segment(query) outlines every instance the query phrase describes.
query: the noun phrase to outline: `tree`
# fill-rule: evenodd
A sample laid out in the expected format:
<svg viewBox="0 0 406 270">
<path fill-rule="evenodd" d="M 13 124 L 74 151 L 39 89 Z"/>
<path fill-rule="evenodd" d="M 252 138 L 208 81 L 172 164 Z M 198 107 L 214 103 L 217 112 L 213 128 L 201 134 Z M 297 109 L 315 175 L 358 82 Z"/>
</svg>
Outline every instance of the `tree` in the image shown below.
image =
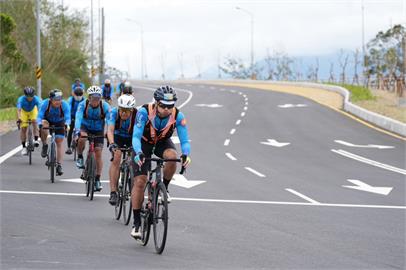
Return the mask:
<svg viewBox="0 0 406 270">
<path fill-rule="evenodd" d="M 241 59 L 228 56 L 226 58 L 224 63 L 220 68 L 224 73 L 229 75 L 233 78 L 238 79 L 245 79 L 250 78 L 251 74 L 250 69 L 244 65 Z"/>
<path fill-rule="evenodd" d="M 341 69 L 340 77 L 340 81 L 343 85 L 346 81 L 346 76 L 345 72 L 347 64 L 348 64 L 348 60 L 349 56 L 348 54 L 345 54 L 343 49 L 340 49 L 338 57 L 338 61 Z"/>
</svg>

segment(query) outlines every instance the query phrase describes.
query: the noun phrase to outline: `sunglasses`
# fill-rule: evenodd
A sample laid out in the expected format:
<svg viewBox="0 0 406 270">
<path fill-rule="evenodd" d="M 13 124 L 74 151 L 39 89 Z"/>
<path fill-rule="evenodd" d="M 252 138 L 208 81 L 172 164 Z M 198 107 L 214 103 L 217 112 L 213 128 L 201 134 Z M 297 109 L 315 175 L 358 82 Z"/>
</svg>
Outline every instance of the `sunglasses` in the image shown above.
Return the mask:
<svg viewBox="0 0 406 270">
<path fill-rule="evenodd" d="M 158 106 L 162 108 L 163 109 L 170 109 L 174 108 L 175 105 L 174 104 L 166 105 L 168 104 L 158 103 Z"/>
</svg>

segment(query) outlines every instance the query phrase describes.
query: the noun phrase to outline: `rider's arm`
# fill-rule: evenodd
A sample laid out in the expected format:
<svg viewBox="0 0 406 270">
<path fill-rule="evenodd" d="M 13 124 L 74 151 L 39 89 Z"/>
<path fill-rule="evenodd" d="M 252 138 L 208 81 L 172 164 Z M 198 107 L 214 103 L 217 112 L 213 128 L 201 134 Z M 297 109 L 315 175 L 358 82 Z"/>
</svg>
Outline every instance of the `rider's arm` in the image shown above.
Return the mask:
<svg viewBox="0 0 406 270">
<path fill-rule="evenodd" d="M 62 108 L 64 115 L 65 125 L 70 126 L 71 120 L 71 116 L 70 107 L 66 101 L 64 99 L 62 102 Z"/>
<path fill-rule="evenodd" d="M 191 146 L 190 145 L 189 138 L 186 125 L 186 120 L 183 113 L 181 112 L 179 112 L 176 121 L 176 125 L 177 131 L 179 138 L 181 146 L 182 154 L 186 155 L 190 155 Z"/>
<path fill-rule="evenodd" d="M 49 99 L 46 100 L 41 103 L 41 104 L 37 118 L 37 123 L 40 124 L 41 124 L 43 119 L 44 119 L 46 109 L 48 105 Z"/>
<path fill-rule="evenodd" d="M 17 103 L 17 107 L 16 105 L 17 109 L 17 115 L 18 119 L 21 119 L 21 115 L 22 105 L 23 96 L 22 96 L 18 98 Z"/>
<path fill-rule="evenodd" d="M 145 108 L 142 107 L 142 108 L 138 110 L 136 117 L 136 122 L 134 126 L 132 138 L 132 143 L 135 153 L 139 153 L 142 152 L 141 143 L 141 141 L 144 130 L 145 125 L 148 119 L 148 114 Z"/>
<path fill-rule="evenodd" d="M 107 127 L 108 125 L 107 134 L 108 142 L 111 144 L 115 143 L 114 142 L 114 135 L 115 125 L 117 113 L 117 109 L 115 107 L 111 112 L 109 117 L 107 121 Z"/>
<path fill-rule="evenodd" d="M 75 117 L 75 130 L 78 131 L 80 130 L 81 124 L 83 118 L 83 114 L 86 101 L 84 99 L 83 101 L 79 103 L 77 111 Z"/>
</svg>

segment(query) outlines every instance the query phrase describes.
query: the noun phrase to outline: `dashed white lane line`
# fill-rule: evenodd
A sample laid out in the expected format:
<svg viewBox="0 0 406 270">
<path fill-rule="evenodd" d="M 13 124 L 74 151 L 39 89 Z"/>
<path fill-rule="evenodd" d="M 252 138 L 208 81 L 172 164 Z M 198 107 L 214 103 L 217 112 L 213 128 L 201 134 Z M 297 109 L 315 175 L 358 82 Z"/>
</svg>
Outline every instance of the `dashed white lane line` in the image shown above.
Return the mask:
<svg viewBox="0 0 406 270">
<path fill-rule="evenodd" d="M 245 111 L 249 108 L 246 106 L 243 108 L 244 110 Z"/>
<path fill-rule="evenodd" d="M 236 93 L 236 91 L 234 90 L 230 90 L 231 93 Z"/>
<path fill-rule="evenodd" d="M 308 197 L 292 189 L 287 188 L 284 190 L 288 190 L 287 191 L 292 193 L 311 203 L 316 204 L 320 204 L 319 202 Z"/>
<path fill-rule="evenodd" d="M 263 178 L 266 177 L 265 175 L 249 167 L 245 167 L 245 169 L 258 176 Z"/>
<path fill-rule="evenodd" d="M 239 95 L 242 95 L 244 93 L 240 92 L 239 91 Z"/>
<path fill-rule="evenodd" d="M 241 119 L 238 119 L 235 124 L 238 125 L 241 123 Z"/>
<path fill-rule="evenodd" d="M 331 149 L 331 151 L 346 157 L 374 166 L 378 167 L 405 175 L 406 175 L 406 170 L 402 169 L 389 165 L 372 160 L 369 159 L 340 149 L 339 150 Z"/>
<path fill-rule="evenodd" d="M 236 129 L 232 129 L 230 132 L 231 136 L 232 135 L 235 133 Z"/>
<path fill-rule="evenodd" d="M 202 202 L 225 203 L 253 204 L 258 204 L 281 205 L 302 206 L 325 207 L 333 207 L 356 208 L 364 208 L 387 209 L 397 209 L 406 210 L 406 206 L 388 205 L 381 205 L 343 204 L 323 203 L 317 204 L 313 203 L 295 202 L 273 201 L 267 201 L 245 200 L 233 200 L 215 199 L 195 198 L 191 198 L 171 197 L 173 201 L 179 201 Z M 43 195 L 66 196 L 85 197 L 84 193 L 65 193 L 43 192 L 26 191 L 4 190 L 0 190 L 0 193 L 7 194 L 35 195 Z M 107 198 L 111 195 L 107 194 L 95 194 L 94 197 L 103 197 Z"/>
<path fill-rule="evenodd" d="M 248 104 L 248 102 L 245 102 L 246 107 Z"/>
<path fill-rule="evenodd" d="M 225 153 L 225 154 L 230 160 L 235 161 L 237 160 L 234 156 L 233 157 L 231 153 Z"/>
<path fill-rule="evenodd" d="M 230 139 L 226 139 L 224 143 L 224 146 L 228 146 L 230 142 Z"/>
<path fill-rule="evenodd" d="M 242 112 L 241 115 L 241 117 L 244 117 L 245 116 L 245 112 Z"/>
<path fill-rule="evenodd" d="M 22 150 L 22 145 L 20 145 L 18 146 L 7 153 L 0 157 L 0 164 L 1 164 L 6 160 L 17 153 L 18 152 Z"/>
</svg>

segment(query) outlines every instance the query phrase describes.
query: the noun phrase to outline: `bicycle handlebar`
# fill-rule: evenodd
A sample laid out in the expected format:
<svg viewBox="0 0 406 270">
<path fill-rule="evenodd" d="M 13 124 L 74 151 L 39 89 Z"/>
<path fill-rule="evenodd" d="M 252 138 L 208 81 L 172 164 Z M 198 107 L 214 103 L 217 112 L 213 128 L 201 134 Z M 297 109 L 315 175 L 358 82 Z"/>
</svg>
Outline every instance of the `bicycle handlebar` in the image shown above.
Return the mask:
<svg viewBox="0 0 406 270">
<path fill-rule="evenodd" d="M 145 158 L 145 161 L 154 161 L 159 163 L 168 162 L 177 162 L 182 163 L 182 160 L 180 159 L 170 159 L 154 158 Z M 186 168 L 182 166 L 180 171 L 179 173 L 183 175 L 186 170 Z"/>
<path fill-rule="evenodd" d="M 132 147 L 120 147 L 116 148 L 116 150 L 120 150 L 122 152 L 130 152 L 132 151 Z M 111 153 L 111 157 L 110 161 L 113 161 L 114 157 L 114 153 L 112 151 Z"/>
</svg>

